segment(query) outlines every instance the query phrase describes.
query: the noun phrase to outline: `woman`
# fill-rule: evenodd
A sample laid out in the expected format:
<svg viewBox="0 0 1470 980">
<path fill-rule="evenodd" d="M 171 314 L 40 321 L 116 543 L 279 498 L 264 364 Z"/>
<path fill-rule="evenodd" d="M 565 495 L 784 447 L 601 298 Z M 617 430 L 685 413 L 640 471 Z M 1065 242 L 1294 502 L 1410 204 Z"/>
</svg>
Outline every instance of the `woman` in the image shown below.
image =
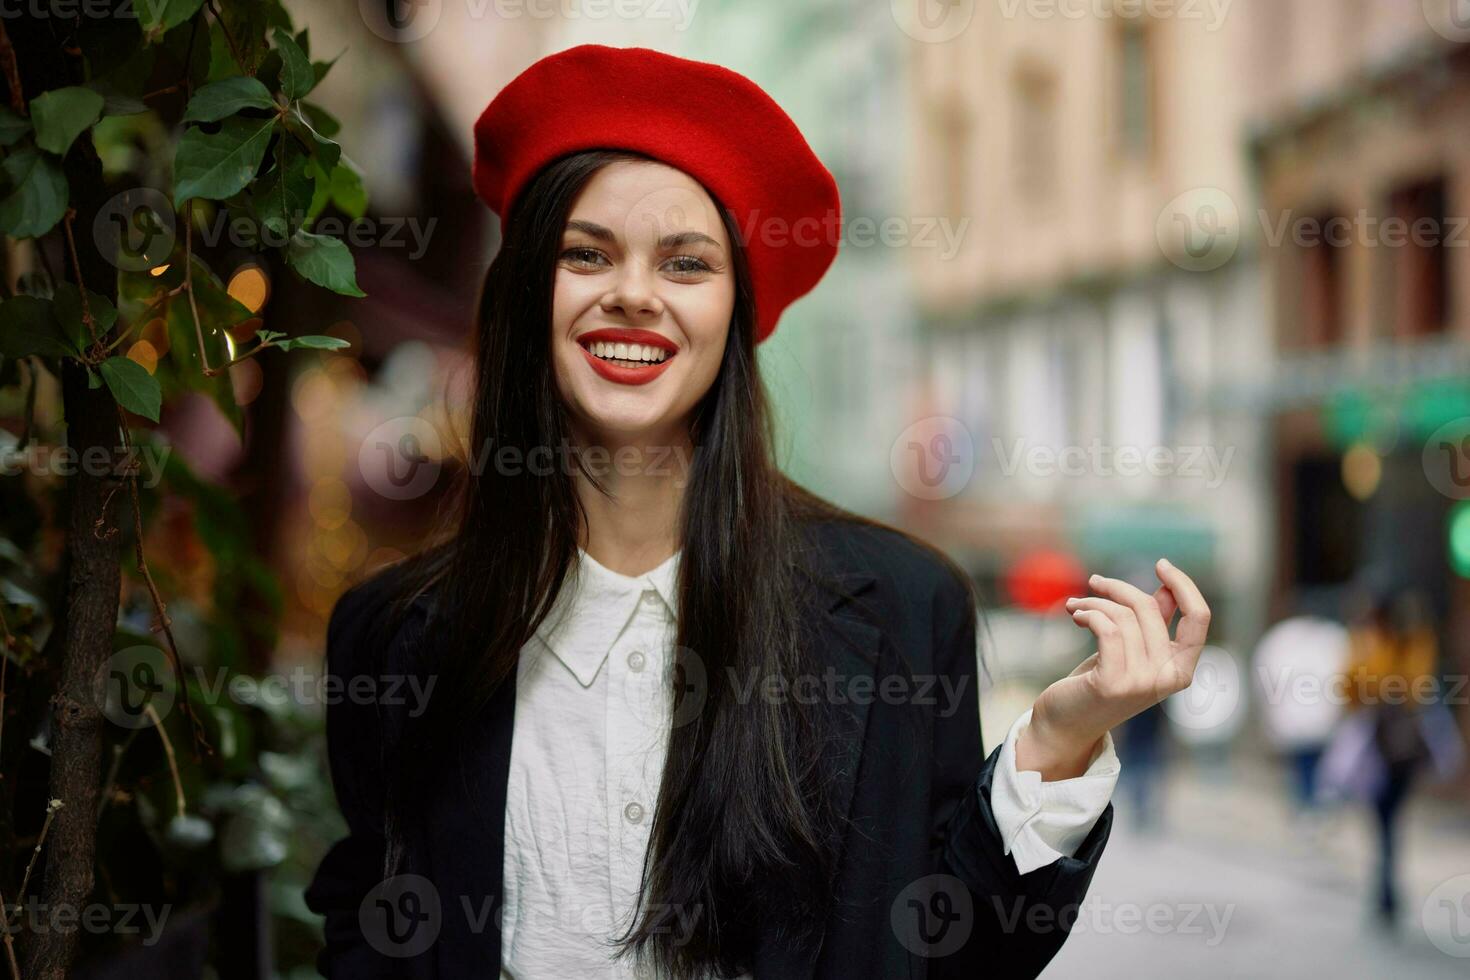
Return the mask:
<svg viewBox="0 0 1470 980">
<path fill-rule="evenodd" d="M 1350 632 L 1350 656 L 1346 673 L 1348 710 L 1372 712 L 1373 743 L 1382 771 L 1372 783 L 1371 803 L 1377 831 L 1376 888 L 1374 898 L 1375 923 L 1390 928 L 1396 927 L 1400 904 L 1396 878 L 1399 828 L 1403 808 L 1418 770 L 1431 758 L 1431 747 L 1424 732 L 1424 718 L 1437 699 L 1436 663 L 1438 655 L 1434 628 L 1428 617 L 1425 599 L 1417 591 L 1406 589 L 1393 596 L 1368 594 Z"/>
<path fill-rule="evenodd" d="M 989 756 L 982 757 L 976 686 L 976 607 L 968 579 L 938 551 L 814 497 L 778 473 L 755 353 L 786 305 L 813 287 L 836 255 L 837 187 L 784 112 L 749 80 L 719 67 L 647 51 L 584 45 L 539 61 L 502 91 L 476 123 L 475 189 L 503 219 L 503 240 L 480 295 L 470 466 L 445 540 L 349 591 L 330 617 L 327 671 L 344 695 L 328 703 L 332 778 L 351 833 L 325 857 L 307 899 L 326 919 L 325 976 L 754 977 L 1035 976 L 1065 940 L 1111 827 L 1112 726 L 1189 683 L 1209 613 L 1192 581 L 1162 561 L 1154 595 L 1104 577 L 1068 606 L 1100 650 L 1044 693 Z M 1184 613 L 1175 642 L 1166 627 L 1177 606 Z M 418 704 L 389 691 L 432 691 Z"/>
</svg>

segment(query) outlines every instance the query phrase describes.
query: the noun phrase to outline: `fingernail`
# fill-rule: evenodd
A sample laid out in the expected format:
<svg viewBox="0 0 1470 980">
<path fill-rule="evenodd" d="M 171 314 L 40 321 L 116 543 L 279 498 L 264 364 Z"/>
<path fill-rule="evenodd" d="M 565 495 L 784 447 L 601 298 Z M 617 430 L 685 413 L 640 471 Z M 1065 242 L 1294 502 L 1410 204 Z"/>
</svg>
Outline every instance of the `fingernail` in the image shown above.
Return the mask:
<svg viewBox="0 0 1470 980">
<path fill-rule="evenodd" d="M 1100 580 L 1101 576 L 1097 574 L 1092 574 L 1088 580 L 1089 584 L 1096 584 Z"/>
<path fill-rule="evenodd" d="M 1165 567 L 1173 567 L 1171 562 L 1166 558 L 1160 558 L 1159 561 L 1160 564 Z"/>
</svg>

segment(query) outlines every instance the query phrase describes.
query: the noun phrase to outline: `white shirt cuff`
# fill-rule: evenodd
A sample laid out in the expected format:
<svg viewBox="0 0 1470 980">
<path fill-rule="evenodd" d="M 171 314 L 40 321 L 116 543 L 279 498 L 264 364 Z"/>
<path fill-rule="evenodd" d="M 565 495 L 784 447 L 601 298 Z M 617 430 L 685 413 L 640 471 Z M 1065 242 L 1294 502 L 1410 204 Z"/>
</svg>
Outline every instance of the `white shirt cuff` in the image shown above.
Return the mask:
<svg viewBox="0 0 1470 980">
<path fill-rule="evenodd" d="M 1064 780 L 1043 781 L 1039 771 L 1016 771 L 1015 746 L 1020 733 L 1030 721 L 1033 709 L 1027 709 L 1012 725 L 1002 745 L 992 781 L 991 806 L 1002 840 L 1004 853 L 1011 854 L 1020 873 L 1024 874 L 1051 863 L 1063 856 L 1073 856 L 1108 805 L 1121 768 L 1110 731 L 1105 736 L 1084 774 Z"/>
</svg>

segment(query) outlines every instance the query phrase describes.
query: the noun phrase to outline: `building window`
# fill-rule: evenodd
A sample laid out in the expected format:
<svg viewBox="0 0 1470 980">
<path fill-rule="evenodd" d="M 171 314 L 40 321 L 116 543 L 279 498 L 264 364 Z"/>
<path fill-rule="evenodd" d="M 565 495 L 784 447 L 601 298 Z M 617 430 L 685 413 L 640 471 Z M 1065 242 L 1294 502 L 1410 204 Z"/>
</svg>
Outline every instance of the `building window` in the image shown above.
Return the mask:
<svg viewBox="0 0 1470 980">
<path fill-rule="evenodd" d="M 1398 226 L 1389 242 L 1393 247 L 1383 250 L 1390 257 L 1392 271 L 1388 278 L 1391 291 L 1392 333 L 1396 339 L 1407 340 L 1443 332 L 1449 317 L 1450 301 L 1446 237 L 1454 231 L 1447 226 L 1446 188 L 1442 177 L 1401 187 L 1389 194 L 1388 210 Z"/>
<path fill-rule="evenodd" d="M 1344 225 L 1344 219 L 1334 213 L 1317 215 L 1312 226 L 1323 231 L 1302 248 L 1301 304 L 1302 344 L 1309 348 L 1338 346 L 1344 338 L 1343 269 L 1346 243 L 1340 230 Z"/>
<path fill-rule="evenodd" d="M 942 209 L 947 216 L 958 218 L 967 215 L 971 121 L 961 101 L 955 97 L 946 97 L 935 105 L 932 111 L 933 128 L 939 148 L 939 169 L 940 191 L 943 196 Z"/>
<path fill-rule="evenodd" d="M 1121 156 L 1133 160 L 1147 160 L 1153 155 L 1155 134 L 1155 117 L 1156 67 L 1153 46 L 1153 33 L 1146 23 L 1134 20 L 1120 22 L 1115 34 L 1115 62 L 1117 66 L 1116 103 L 1114 114 L 1117 126 L 1115 137 Z"/>
<path fill-rule="evenodd" d="M 1057 79 L 1052 71 L 1037 63 L 1023 63 L 1015 72 L 1015 158 L 1014 162 L 1017 182 L 1021 190 L 1034 197 L 1049 194 L 1055 186 L 1055 169 L 1057 157 Z"/>
<path fill-rule="evenodd" d="M 1329 455 L 1309 455 L 1290 463 L 1291 510 L 1285 516 L 1290 522 L 1289 534 L 1294 548 L 1297 584 L 1303 586 L 1322 586 L 1348 582 L 1361 565 L 1360 549 L 1362 534 L 1363 505 L 1352 497 L 1342 483 L 1340 458 Z"/>
</svg>

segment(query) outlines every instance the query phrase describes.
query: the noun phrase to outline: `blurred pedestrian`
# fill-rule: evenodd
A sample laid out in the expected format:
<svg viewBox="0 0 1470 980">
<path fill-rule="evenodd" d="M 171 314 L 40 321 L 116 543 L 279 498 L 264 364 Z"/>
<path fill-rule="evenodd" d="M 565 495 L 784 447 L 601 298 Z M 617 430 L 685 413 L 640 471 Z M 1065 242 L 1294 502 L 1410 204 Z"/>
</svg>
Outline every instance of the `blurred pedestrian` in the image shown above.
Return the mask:
<svg viewBox="0 0 1470 980">
<path fill-rule="evenodd" d="M 1117 750 L 1121 765 L 1120 786 L 1133 808 L 1135 826 L 1140 829 L 1154 829 L 1162 823 L 1163 809 L 1160 789 L 1165 763 L 1166 718 L 1162 704 L 1157 704 L 1128 719 L 1121 727 Z"/>
<path fill-rule="evenodd" d="M 1352 711 L 1369 713 L 1373 747 L 1381 763 L 1369 789 L 1369 799 L 1376 822 L 1377 857 L 1375 910 L 1382 925 L 1393 926 L 1400 906 L 1395 872 L 1398 850 L 1398 824 L 1417 769 L 1430 758 L 1431 748 L 1424 731 L 1425 707 L 1437 702 L 1435 670 L 1437 644 L 1422 596 L 1417 591 L 1405 590 L 1392 599 L 1372 601 L 1350 629 L 1350 661 L 1347 673 L 1346 697 Z"/>
<path fill-rule="evenodd" d="M 1333 681 L 1347 668 L 1349 652 L 1349 632 L 1343 624 L 1325 617 L 1299 612 L 1273 625 L 1260 639 L 1253 658 L 1254 672 L 1261 703 L 1260 722 L 1269 742 L 1287 764 L 1291 774 L 1291 797 L 1299 816 L 1307 816 L 1316 809 L 1318 768 L 1322 755 L 1342 715 L 1342 704 L 1331 695 Z"/>
</svg>

